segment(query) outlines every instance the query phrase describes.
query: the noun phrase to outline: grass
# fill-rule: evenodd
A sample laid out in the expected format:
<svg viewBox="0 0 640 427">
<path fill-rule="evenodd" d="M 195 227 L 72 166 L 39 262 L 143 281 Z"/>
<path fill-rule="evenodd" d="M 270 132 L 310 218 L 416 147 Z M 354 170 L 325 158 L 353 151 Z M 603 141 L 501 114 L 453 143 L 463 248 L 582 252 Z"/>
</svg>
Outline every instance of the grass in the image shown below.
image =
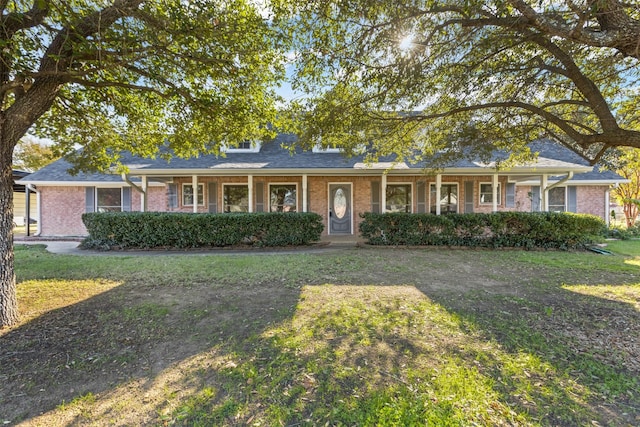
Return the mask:
<svg viewBox="0 0 640 427">
<path fill-rule="evenodd" d="M 491 425 L 551 426 L 596 425 L 640 425 L 640 263 L 640 241 L 611 242 L 612 257 L 585 252 L 548 252 L 367 248 L 293 254 L 207 254 L 147 256 L 60 256 L 48 254 L 40 247 L 16 247 L 16 257 L 21 324 L 0 332 L 0 421 L 10 425 L 241 425 L 260 426 L 283 425 L 435 425 L 442 426 Z"/>
</svg>

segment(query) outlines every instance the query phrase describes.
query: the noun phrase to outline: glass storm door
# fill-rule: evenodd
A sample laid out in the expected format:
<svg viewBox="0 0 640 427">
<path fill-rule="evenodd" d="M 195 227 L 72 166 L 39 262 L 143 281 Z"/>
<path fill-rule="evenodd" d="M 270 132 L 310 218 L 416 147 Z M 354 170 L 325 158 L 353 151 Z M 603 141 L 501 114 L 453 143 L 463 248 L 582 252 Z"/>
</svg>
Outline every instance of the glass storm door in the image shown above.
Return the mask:
<svg viewBox="0 0 640 427">
<path fill-rule="evenodd" d="M 352 226 L 351 203 L 351 184 L 330 184 L 329 189 L 329 234 L 351 234 Z"/>
</svg>

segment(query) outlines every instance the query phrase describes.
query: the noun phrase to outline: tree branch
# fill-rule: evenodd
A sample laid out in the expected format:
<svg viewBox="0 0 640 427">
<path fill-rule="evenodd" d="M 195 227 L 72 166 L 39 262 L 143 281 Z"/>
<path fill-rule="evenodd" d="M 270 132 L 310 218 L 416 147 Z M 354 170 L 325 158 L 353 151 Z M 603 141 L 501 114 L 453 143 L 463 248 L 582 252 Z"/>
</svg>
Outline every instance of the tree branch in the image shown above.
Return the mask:
<svg viewBox="0 0 640 427">
<path fill-rule="evenodd" d="M 14 12 L 2 15 L 0 19 L 0 27 L 3 34 L 0 34 L 0 38 L 7 40 L 11 39 L 13 35 L 20 30 L 30 28 L 39 25 L 49 13 L 49 1 L 33 0 L 33 4 L 30 10 L 27 12 L 22 13 Z M 7 1 L 3 1 L 1 5 L 3 12 L 6 7 Z"/>
</svg>

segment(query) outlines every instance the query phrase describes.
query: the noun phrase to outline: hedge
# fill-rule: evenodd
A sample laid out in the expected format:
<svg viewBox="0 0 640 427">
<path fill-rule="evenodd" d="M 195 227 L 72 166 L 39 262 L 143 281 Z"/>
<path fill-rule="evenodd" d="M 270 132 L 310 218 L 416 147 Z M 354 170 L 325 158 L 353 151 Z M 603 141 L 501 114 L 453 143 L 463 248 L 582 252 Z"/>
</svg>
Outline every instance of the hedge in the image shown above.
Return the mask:
<svg viewBox="0 0 640 427">
<path fill-rule="evenodd" d="M 378 214 L 370 213 L 360 214 L 363 219 L 360 225 L 361 236 L 371 245 L 434 245 L 499 248 L 504 247 L 572 249 L 593 242 L 606 228 L 604 221 L 597 216 L 580 214 L 547 212 L 535 213 L 513 212 L 485 213 L 437 215 L 427 214 L 392 213 Z"/>
<path fill-rule="evenodd" d="M 83 243 L 83 247 L 100 249 L 123 248 L 192 248 L 233 246 L 237 245 L 268 246 L 306 245 L 319 240 L 324 227 L 320 215 L 313 213 L 243 213 L 233 214 L 130 212 L 109 212 L 105 213 L 87 213 L 81 216 L 89 234 Z"/>
</svg>

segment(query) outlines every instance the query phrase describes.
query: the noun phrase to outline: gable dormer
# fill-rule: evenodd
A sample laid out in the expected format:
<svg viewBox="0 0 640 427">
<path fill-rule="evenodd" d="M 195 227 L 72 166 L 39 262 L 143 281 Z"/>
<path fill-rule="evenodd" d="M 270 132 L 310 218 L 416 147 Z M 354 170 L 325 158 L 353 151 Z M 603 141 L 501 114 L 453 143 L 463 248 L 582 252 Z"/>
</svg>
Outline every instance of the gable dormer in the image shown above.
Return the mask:
<svg viewBox="0 0 640 427">
<path fill-rule="evenodd" d="M 221 152 L 228 153 L 259 153 L 262 145 L 262 141 L 256 141 L 246 140 L 235 144 L 228 144 L 226 143 L 221 146 Z"/>
</svg>

